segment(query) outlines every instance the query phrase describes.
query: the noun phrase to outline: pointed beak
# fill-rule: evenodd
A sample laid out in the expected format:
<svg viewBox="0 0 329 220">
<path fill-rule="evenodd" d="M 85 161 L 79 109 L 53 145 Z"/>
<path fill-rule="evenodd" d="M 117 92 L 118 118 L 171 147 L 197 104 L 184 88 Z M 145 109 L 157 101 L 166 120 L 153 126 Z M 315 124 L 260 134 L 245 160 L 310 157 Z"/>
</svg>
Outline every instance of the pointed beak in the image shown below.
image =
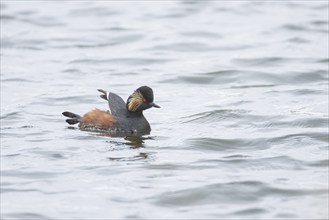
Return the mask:
<svg viewBox="0 0 329 220">
<path fill-rule="evenodd" d="M 156 108 L 160 108 L 160 106 L 152 102 L 153 103 L 150 103 L 151 106 Z"/>
</svg>

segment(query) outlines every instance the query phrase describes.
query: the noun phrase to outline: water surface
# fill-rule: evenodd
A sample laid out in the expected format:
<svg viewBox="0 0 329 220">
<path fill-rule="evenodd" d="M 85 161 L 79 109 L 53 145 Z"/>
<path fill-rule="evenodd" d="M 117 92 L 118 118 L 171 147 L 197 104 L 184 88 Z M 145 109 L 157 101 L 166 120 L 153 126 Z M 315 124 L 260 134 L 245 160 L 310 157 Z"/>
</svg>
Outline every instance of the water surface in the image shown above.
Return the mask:
<svg viewBox="0 0 329 220">
<path fill-rule="evenodd" d="M 239 1 L 230 2 L 216 1 L 162 1 L 158 2 L 136 1 L 1 1 L 1 219 L 244 219 L 321 219 L 328 218 L 328 39 L 328 1 L 269 1 L 265 2 Z M 107 103 L 98 96 L 97 88 L 106 89 L 116 93 L 125 99 L 137 88 L 143 85 L 151 86 L 155 94 L 155 102 L 163 108 L 146 110 L 145 115 L 153 128 L 151 134 L 141 137 L 114 137 L 81 131 L 66 124 L 60 112 L 69 111 L 82 114 L 94 108 L 107 109 Z"/>
</svg>

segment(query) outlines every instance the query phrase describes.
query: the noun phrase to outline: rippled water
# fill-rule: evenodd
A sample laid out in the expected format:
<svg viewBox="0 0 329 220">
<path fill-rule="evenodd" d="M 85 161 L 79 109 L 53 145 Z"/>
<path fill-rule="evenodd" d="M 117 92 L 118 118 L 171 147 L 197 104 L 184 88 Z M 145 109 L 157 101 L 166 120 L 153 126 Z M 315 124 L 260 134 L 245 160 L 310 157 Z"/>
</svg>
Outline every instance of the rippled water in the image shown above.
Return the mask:
<svg viewBox="0 0 329 220">
<path fill-rule="evenodd" d="M 163 1 L 159 2 L 141 1 L 1 1 L 1 219 L 120 219 L 130 218 L 155 219 L 302 219 L 328 218 L 328 26 L 328 1 Z M 107 104 L 100 97 L 96 89 L 101 88 L 115 92 L 126 99 L 141 84 L 153 87 L 156 102 L 163 108 L 147 110 L 145 114 L 152 127 L 151 135 L 141 137 L 116 138 L 83 131 L 67 126 L 61 112 L 67 110 L 82 114 L 94 108 L 107 109 Z"/>
</svg>

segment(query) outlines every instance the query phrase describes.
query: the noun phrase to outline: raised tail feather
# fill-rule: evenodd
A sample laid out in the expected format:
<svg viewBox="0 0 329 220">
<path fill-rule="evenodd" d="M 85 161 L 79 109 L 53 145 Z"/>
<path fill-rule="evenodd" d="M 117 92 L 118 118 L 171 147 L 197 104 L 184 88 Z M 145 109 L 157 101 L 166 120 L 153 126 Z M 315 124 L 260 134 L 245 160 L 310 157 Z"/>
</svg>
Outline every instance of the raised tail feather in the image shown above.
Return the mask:
<svg viewBox="0 0 329 220">
<path fill-rule="evenodd" d="M 100 95 L 100 97 L 106 100 L 108 100 L 108 95 L 109 95 L 107 91 L 100 89 L 97 90 L 100 92 L 104 94 Z"/>
<path fill-rule="evenodd" d="M 66 112 L 61 113 L 65 116 L 69 118 L 70 119 L 66 119 L 66 121 L 67 123 L 72 125 L 75 124 L 79 123 L 80 122 L 81 116 L 74 113 L 65 111 Z"/>
</svg>

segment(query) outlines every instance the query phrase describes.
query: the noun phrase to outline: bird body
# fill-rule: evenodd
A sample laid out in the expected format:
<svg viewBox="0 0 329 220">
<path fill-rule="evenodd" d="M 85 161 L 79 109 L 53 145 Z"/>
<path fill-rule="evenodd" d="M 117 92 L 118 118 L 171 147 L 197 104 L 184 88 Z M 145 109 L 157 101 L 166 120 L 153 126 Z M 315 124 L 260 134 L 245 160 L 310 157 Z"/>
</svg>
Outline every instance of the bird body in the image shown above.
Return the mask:
<svg viewBox="0 0 329 220">
<path fill-rule="evenodd" d="M 109 109 L 108 111 L 105 111 L 97 109 L 91 111 L 85 114 L 81 117 L 80 115 L 66 111 L 61 114 L 69 118 L 65 121 L 70 124 L 75 124 L 79 123 L 80 130 L 104 131 L 114 133 L 149 133 L 151 129 L 150 125 L 144 116 L 143 111 L 149 108 L 154 107 L 160 108 L 153 101 L 153 92 L 151 88 L 146 86 L 143 86 L 135 90 L 133 94 L 129 96 L 126 104 L 121 97 L 114 93 L 108 92 L 104 90 L 97 90 L 103 94 L 99 96 L 108 101 Z"/>
</svg>

